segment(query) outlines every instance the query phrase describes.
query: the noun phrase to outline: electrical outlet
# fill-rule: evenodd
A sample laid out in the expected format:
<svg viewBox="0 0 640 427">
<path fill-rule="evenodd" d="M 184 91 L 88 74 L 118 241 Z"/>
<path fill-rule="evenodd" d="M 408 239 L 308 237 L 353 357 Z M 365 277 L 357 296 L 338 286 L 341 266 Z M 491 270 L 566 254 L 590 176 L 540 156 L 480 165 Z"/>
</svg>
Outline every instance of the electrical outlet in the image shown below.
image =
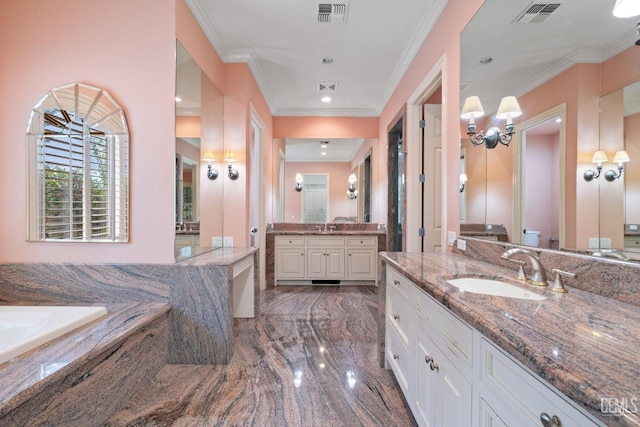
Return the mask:
<svg viewBox="0 0 640 427">
<path fill-rule="evenodd" d="M 588 242 L 589 249 L 598 249 L 599 247 L 599 239 L 597 238 L 590 238 L 589 237 Z"/>
<path fill-rule="evenodd" d="M 223 242 L 221 236 L 215 236 L 213 237 L 212 238 L 212 246 L 215 247 L 221 247 Z"/>
<path fill-rule="evenodd" d="M 604 248 L 609 249 L 611 248 L 611 238 L 601 238 L 600 241 L 600 248 Z"/>
<path fill-rule="evenodd" d="M 452 247 L 456 239 L 456 232 L 454 231 L 448 231 L 448 245 Z"/>
<path fill-rule="evenodd" d="M 225 236 L 223 239 L 223 246 L 226 247 L 233 247 L 233 236 Z"/>
<path fill-rule="evenodd" d="M 458 239 L 457 242 L 457 248 L 463 251 L 466 251 L 466 241 L 461 239 Z"/>
<path fill-rule="evenodd" d="M 492 230 L 492 224 L 486 224 L 486 230 Z"/>
</svg>

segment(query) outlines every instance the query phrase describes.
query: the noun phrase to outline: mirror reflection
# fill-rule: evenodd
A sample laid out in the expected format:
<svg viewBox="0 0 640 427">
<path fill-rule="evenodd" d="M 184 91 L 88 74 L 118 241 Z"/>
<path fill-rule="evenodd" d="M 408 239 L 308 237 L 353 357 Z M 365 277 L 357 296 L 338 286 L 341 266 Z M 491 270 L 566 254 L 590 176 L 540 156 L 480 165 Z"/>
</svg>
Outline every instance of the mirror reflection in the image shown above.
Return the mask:
<svg viewBox="0 0 640 427">
<path fill-rule="evenodd" d="M 216 201 L 222 199 L 223 179 L 210 179 L 209 166 L 214 170 L 223 170 L 222 160 L 224 151 L 223 140 L 223 98 L 220 92 L 207 77 L 183 46 L 177 41 L 176 56 L 176 153 L 175 176 L 175 224 L 176 237 L 175 244 L 177 256 L 184 257 L 198 252 L 193 248 L 213 248 L 223 246 L 222 215 L 220 210 L 215 208 Z"/>
<path fill-rule="evenodd" d="M 287 138 L 279 143 L 274 143 L 274 159 L 278 159 L 279 167 L 273 169 L 278 175 L 273 181 L 278 183 L 277 203 L 273 204 L 278 222 L 322 223 L 354 223 L 371 222 L 372 144 L 377 145 L 377 140 L 358 138 Z"/>
<path fill-rule="evenodd" d="M 624 113 L 624 140 L 621 114 L 617 120 L 621 125 L 613 139 L 605 124 L 597 122 L 603 108 L 598 99 L 612 90 L 617 91 L 628 85 L 634 68 L 628 61 L 635 54 L 635 20 L 614 18 L 611 12 L 612 4 L 594 0 L 564 2 L 544 16 L 531 16 L 529 1 L 487 0 L 461 35 L 461 106 L 468 96 L 479 95 L 487 114 L 478 124 L 479 130 L 494 126 L 505 126 L 494 118 L 499 99 L 511 95 L 517 96 L 524 115 L 516 125 L 517 138 L 511 146 L 492 149 L 472 146 L 466 140 L 466 123 L 461 122 L 461 147 L 464 151 L 466 182 L 461 204 L 461 234 L 473 225 L 486 234 L 488 227 L 504 227 L 509 241 L 546 248 L 570 248 L 592 252 L 602 249 L 626 250 L 635 245 L 635 229 L 640 218 L 634 218 L 633 191 L 638 191 L 633 177 L 634 148 L 631 143 L 633 114 Z M 585 170 L 594 168 L 590 161 L 596 150 L 603 150 L 609 155 L 600 179 L 587 183 L 582 177 Z M 632 163 L 624 163 L 624 171 L 619 179 L 604 180 L 606 170 L 618 171 L 614 154 L 625 149 Z M 554 112 L 564 116 L 559 131 L 543 130 L 545 126 L 553 126 Z M 524 231 L 539 232 L 536 246 L 532 235 L 528 236 Z M 535 49 L 525 48 L 531 40 L 535 40 Z M 632 96 L 625 93 L 624 104 L 631 102 Z M 546 160 L 530 161 L 544 153 Z M 537 145 L 540 138 L 549 149 Z M 527 202 L 532 194 L 539 199 Z"/>
</svg>

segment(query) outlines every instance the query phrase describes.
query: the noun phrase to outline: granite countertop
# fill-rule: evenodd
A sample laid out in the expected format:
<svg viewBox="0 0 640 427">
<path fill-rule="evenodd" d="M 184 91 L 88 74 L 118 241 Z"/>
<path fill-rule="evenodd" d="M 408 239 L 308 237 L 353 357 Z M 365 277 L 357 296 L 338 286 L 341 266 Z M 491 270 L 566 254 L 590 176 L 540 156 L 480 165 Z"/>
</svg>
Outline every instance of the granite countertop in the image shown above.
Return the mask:
<svg viewBox="0 0 640 427">
<path fill-rule="evenodd" d="M 259 249 L 251 247 L 223 247 L 219 248 L 205 247 L 188 247 L 193 248 L 194 254 L 189 257 L 182 259 L 177 258 L 176 261 L 183 265 L 204 265 L 214 263 L 218 265 L 231 265 L 241 260 L 250 255 L 254 254 Z"/>
<path fill-rule="evenodd" d="M 350 235 L 383 235 L 387 232 L 383 230 L 340 230 L 330 231 L 308 230 L 271 230 L 266 232 L 267 234 L 278 235 L 333 235 L 337 236 Z"/>
<path fill-rule="evenodd" d="M 177 235 L 198 235 L 200 234 L 200 230 L 176 230 L 175 233 Z"/>
<path fill-rule="evenodd" d="M 459 277 L 514 277 L 516 270 L 507 269 L 458 255 L 381 252 L 381 259 L 409 279 L 542 378 L 608 425 L 640 425 L 640 413 L 628 413 L 626 417 L 604 415 L 601 410 L 602 398 L 626 399 L 640 408 L 640 307 L 635 306 L 570 287 L 565 295 L 521 283 L 514 279 L 510 282 L 548 297 L 541 301 L 524 300 L 463 292 L 445 282 L 449 279 Z"/>
</svg>

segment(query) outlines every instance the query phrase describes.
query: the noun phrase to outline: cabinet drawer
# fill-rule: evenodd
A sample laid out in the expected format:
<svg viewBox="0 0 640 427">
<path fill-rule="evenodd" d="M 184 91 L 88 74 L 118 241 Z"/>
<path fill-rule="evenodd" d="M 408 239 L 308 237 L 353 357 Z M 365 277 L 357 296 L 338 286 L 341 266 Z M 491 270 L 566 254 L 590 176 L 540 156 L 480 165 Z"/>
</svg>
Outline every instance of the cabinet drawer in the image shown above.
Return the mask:
<svg viewBox="0 0 640 427">
<path fill-rule="evenodd" d="M 348 237 L 347 240 L 347 245 L 350 246 L 364 246 L 373 247 L 377 246 L 377 237 Z"/>
<path fill-rule="evenodd" d="M 442 306 L 430 296 L 418 289 L 418 310 L 423 319 L 420 323 L 421 327 L 431 329 L 428 333 L 433 333 L 432 329 L 437 328 L 437 333 L 442 337 L 445 348 L 442 348 L 452 360 L 462 360 L 467 366 L 472 367 L 473 329 L 467 324 L 455 317 L 455 315 Z"/>
<path fill-rule="evenodd" d="M 386 274 L 386 280 L 387 292 L 391 291 L 401 296 L 408 301 L 412 301 L 411 297 L 416 286 L 403 276 L 396 272 L 393 268 L 387 267 Z"/>
<path fill-rule="evenodd" d="M 407 395 L 409 388 L 409 379 L 412 379 L 410 354 L 407 348 L 402 343 L 401 339 L 392 327 L 387 326 L 386 331 L 386 358 L 388 363 L 391 367 L 404 394 Z"/>
<path fill-rule="evenodd" d="M 640 237 L 625 237 L 624 240 L 624 247 L 636 247 L 640 248 Z"/>
<path fill-rule="evenodd" d="M 304 246 L 305 244 L 305 238 L 301 236 L 300 237 L 296 236 L 297 237 L 281 236 L 276 236 L 276 246 Z"/>
<path fill-rule="evenodd" d="M 307 237 L 307 246 L 314 247 L 345 246 L 345 237 L 323 237 L 317 236 L 319 237 Z"/>
<path fill-rule="evenodd" d="M 550 417 L 557 416 L 563 426 L 595 426 L 602 425 L 591 416 L 584 413 L 579 409 L 566 397 L 540 380 L 525 367 L 505 354 L 483 337 L 480 344 L 481 353 L 480 358 L 480 380 L 494 393 L 521 419 L 524 425 L 541 425 L 540 417 L 544 413 Z"/>
<path fill-rule="evenodd" d="M 410 308 L 408 307 L 406 302 L 396 298 L 392 295 L 389 295 L 387 299 L 386 312 L 386 324 L 390 327 L 395 329 L 399 337 L 408 349 L 410 342 L 409 336 L 413 336 L 411 330 L 413 322 L 410 315 Z"/>
</svg>

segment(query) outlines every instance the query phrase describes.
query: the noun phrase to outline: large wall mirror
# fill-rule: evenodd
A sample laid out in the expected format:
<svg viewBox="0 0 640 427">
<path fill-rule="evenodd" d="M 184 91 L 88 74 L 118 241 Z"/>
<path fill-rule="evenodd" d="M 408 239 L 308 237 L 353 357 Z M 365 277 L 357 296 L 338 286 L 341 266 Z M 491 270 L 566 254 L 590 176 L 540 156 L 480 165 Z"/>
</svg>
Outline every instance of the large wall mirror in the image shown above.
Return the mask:
<svg viewBox="0 0 640 427">
<path fill-rule="evenodd" d="M 609 145 L 602 136 L 603 124 L 598 125 L 598 97 L 604 94 L 605 78 L 575 83 L 575 87 L 567 88 L 567 96 L 543 110 L 530 94 L 537 93 L 554 78 L 568 72 L 576 64 L 589 64 L 604 76 L 615 68 L 600 65 L 620 53 L 635 49 L 637 18 L 619 19 L 612 15 L 613 2 L 597 0 L 568 0 L 538 7 L 527 0 L 487 0 L 461 34 L 461 105 L 468 96 L 480 96 L 486 114 L 479 127 L 497 126 L 504 129 L 504 122 L 494 118 L 498 103 L 503 96 L 514 95 L 523 101 L 524 120 L 516 121 L 517 136 L 509 147 L 499 146 L 493 149 L 472 145 L 466 136 L 466 122 L 461 122 L 461 147 L 464 153 L 465 193 L 461 200 L 461 224 L 476 224 L 480 227 L 504 226 L 509 241 L 546 248 L 587 250 L 591 246 L 608 245 L 620 249 L 633 242 L 624 243 L 623 235 L 636 226 L 640 219 L 633 216 L 633 191 L 640 191 L 632 167 L 627 167 L 618 182 L 609 182 L 602 179 L 586 184 L 582 177 L 584 169 L 591 167 L 590 157 L 598 148 L 607 151 L 610 160 L 602 168 L 617 170 L 612 156 L 624 144 L 632 163 L 640 154 L 632 145 L 634 113 L 621 112 L 617 120 L 620 125 L 616 147 Z M 594 219 L 596 225 L 583 233 L 563 229 L 567 225 L 585 222 Z M 616 87 L 624 96 L 618 97 L 626 110 L 634 97 L 632 90 Z M 538 200 L 527 205 L 523 200 L 526 194 L 539 196 Z M 591 117 L 588 130 L 580 121 L 586 116 Z M 526 236 L 525 230 L 538 232 L 537 236 Z M 618 199 L 613 196 L 619 187 L 623 193 Z M 555 95 L 566 88 L 555 88 Z M 588 212 L 581 207 L 594 206 Z M 618 67 L 617 72 L 624 72 L 625 67 Z"/>
<path fill-rule="evenodd" d="M 371 222 L 372 174 L 372 155 L 373 147 L 377 147 L 377 139 L 353 138 L 287 138 L 275 141 L 273 145 L 273 172 L 274 192 L 273 196 L 274 222 L 320 223 L 356 223 Z"/>
<path fill-rule="evenodd" d="M 181 44 L 177 41 L 176 54 L 176 143 L 175 190 L 176 256 L 187 257 L 194 247 L 213 248 L 222 246 L 223 226 L 222 210 L 215 208 L 215 203 L 222 199 L 224 165 L 222 164 L 224 148 L 223 143 L 223 96 Z M 209 179 L 214 176 L 214 172 L 218 172 L 216 179 Z"/>
</svg>

